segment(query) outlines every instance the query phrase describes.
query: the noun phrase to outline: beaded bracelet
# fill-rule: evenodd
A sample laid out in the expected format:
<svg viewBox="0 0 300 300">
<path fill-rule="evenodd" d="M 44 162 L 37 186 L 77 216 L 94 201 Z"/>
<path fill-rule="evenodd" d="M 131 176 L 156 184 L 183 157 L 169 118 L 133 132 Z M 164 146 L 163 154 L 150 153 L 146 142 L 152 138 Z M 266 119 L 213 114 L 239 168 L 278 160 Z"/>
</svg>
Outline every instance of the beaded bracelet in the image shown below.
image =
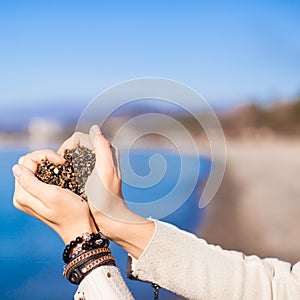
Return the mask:
<svg viewBox="0 0 300 300">
<path fill-rule="evenodd" d="M 81 235 L 83 236 L 76 237 L 76 239 L 71 241 L 65 248 L 62 256 L 65 263 L 68 263 L 78 256 L 82 251 L 85 251 L 97 248 L 108 247 L 109 245 L 109 240 L 102 236 L 100 232 L 98 233 L 85 233 Z M 82 245 L 76 248 L 76 246 L 81 244 L 83 244 Z"/>
</svg>

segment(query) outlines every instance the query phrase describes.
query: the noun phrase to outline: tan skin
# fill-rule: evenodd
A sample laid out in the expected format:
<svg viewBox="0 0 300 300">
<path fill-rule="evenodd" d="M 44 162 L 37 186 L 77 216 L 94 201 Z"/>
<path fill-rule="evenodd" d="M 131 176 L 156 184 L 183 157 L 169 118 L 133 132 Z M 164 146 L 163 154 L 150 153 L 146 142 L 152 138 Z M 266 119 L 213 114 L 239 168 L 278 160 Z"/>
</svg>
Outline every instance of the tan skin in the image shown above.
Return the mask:
<svg viewBox="0 0 300 300">
<path fill-rule="evenodd" d="M 59 234 L 66 245 L 76 237 L 85 232 L 95 232 L 95 228 L 89 214 L 89 204 L 81 200 L 81 198 L 70 191 L 57 186 L 45 184 L 37 179 L 34 174 L 38 165 L 42 159 L 47 159 L 52 162 L 58 164 L 65 163 L 62 154 L 64 149 L 71 147 L 76 143 L 79 134 L 75 134 L 62 145 L 57 153 L 50 150 L 43 150 L 30 153 L 20 158 L 18 164 L 13 167 L 13 172 L 15 176 L 15 189 L 13 201 L 15 207 L 29 214 L 45 223 Z M 154 232 L 154 223 L 144 218 L 137 215 L 129 210 L 126 205 L 123 198 L 121 188 L 121 178 L 119 166 L 115 167 L 113 162 L 111 149 L 109 141 L 104 137 L 98 127 L 94 126 L 91 131 L 94 133 L 93 138 L 93 144 L 96 157 L 96 169 L 103 184 L 114 196 L 114 201 L 112 206 L 108 199 L 106 205 L 108 209 L 105 213 L 90 207 L 95 219 L 103 234 L 118 244 L 126 251 L 136 258 L 139 258 L 141 254 L 148 244 L 152 237 Z M 119 215 L 126 216 L 126 222 L 116 218 L 112 218 L 109 210 L 114 211 L 118 211 Z M 98 198 L 101 199 L 101 193 Z"/>
</svg>

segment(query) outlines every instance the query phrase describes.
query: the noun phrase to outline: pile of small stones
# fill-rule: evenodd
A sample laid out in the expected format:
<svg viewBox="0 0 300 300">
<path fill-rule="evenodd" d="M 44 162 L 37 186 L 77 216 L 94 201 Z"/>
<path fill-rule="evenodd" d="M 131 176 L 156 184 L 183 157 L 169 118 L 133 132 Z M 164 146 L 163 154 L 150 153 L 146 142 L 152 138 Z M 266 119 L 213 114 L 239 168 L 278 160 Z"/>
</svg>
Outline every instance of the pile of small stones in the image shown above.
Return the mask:
<svg viewBox="0 0 300 300">
<path fill-rule="evenodd" d="M 65 149 L 64 154 L 65 163 L 61 165 L 57 165 L 47 160 L 42 160 L 42 162 L 38 165 L 36 173 L 36 177 L 40 180 L 48 184 L 58 185 L 63 188 L 67 188 L 76 194 L 80 196 L 85 200 L 87 200 L 85 193 L 85 184 L 88 178 L 91 174 L 95 166 L 96 159 L 94 154 L 91 150 L 86 147 L 82 146 L 77 146 L 72 149 Z"/>
</svg>

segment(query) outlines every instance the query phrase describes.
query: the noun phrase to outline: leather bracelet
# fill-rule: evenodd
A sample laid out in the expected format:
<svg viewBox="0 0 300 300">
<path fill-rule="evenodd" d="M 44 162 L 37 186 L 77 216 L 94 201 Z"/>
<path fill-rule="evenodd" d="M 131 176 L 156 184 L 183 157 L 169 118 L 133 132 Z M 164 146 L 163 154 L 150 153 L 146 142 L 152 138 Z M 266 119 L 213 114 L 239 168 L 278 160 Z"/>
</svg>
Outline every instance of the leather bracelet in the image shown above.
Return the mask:
<svg viewBox="0 0 300 300">
<path fill-rule="evenodd" d="M 66 277 L 71 283 L 76 284 L 78 285 L 84 278 L 86 276 L 93 270 L 98 267 L 105 265 L 115 265 L 115 258 L 109 254 L 98 258 L 92 257 L 89 259 L 75 265 L 66 272 Z"/>
<path fill-rule="evenodd" d="M 97 249 L 91 250 L 80 255 L 70 262 L 64 269 L 63 275 L 66 276 L 66 274 L 74 265 L 78 264 L 84 260 L 86 260 L 99 254 L 111 254 L 111 250 L 108 248 L 99 248 Z"/>
<path fill-rule="evenodd" d="M 86 266 L 81 267 L 81 272 L 85 274 L 87 274 L 91 271 L 97 267 L 101 265 L 105 262 L 111 261 L 114 265 L 115 263 L 115 259 L 114 257 L 110 255 L 106 255 L 106 256 L 101 257 L 94 260 L 93 261 L 86 264 L 84 265 Z"/>
</svg>

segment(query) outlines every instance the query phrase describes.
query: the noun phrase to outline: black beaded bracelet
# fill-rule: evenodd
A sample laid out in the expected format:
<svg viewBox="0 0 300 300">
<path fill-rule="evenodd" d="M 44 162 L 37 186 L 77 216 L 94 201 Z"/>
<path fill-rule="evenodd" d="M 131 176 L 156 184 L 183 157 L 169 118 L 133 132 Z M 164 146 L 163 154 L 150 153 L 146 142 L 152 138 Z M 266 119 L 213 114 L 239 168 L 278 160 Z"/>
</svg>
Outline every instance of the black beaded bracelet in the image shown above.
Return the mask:
<svg viewBox="0 0 300 300">
<path fill-rule="evenodd" d="M 76 239 L 70 242 L 65 248 L 62 256 L 64 263 L 68 263 L 74 259 L 80 252 L 98 248 L 108 247 L 109 245 L 109 240 L 99 233 L 94 233 L 88 234 L 90 233 L 84 233 L 82 236 L 76 237 Z M 76 249 L 73 254 L 72 252 L 75 248 L 77 245 L 81 244 L 82 242 L 82 245 Z"/>
</svg>

